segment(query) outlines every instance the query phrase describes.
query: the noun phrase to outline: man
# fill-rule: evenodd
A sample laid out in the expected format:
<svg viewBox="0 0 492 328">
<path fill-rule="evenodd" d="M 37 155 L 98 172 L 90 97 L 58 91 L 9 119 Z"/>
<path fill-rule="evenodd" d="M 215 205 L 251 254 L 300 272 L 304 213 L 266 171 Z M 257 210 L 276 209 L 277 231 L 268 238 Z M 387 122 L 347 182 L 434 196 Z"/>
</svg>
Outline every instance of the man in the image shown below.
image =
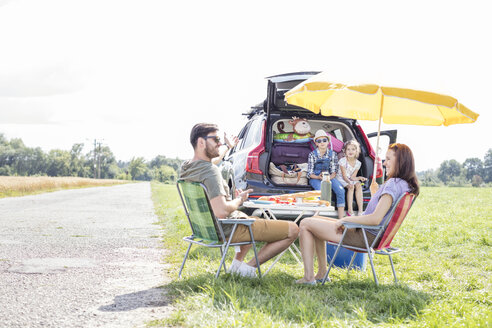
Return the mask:
<svg viewBox="0 0 492 328">
<path fill-rule="evenodd" d="M 244 191 L 236 190 L 236 198 L 232 199 L 228 186 L 222 177 L 218 167 L 212 164 L 211 160 L 219 155 L 220 139 L 217 134 L 219 128 L 214 124 L 199 123 L 193 127 L 190 136 L 190 141 L 194 149 L 194 157 L 181 166 L 180 178 L 191 181 L 202 183 L 206 186 L 213 212 L 219 218 L 233 217 L 240 218 L 247 215 L 237 210 L 247 198 L 252 189 Z M 258 259 L 261 264 L 283 251 L 293 242 L 297 239 L 299 229 L 295 223 L 289 221 L 275 220 L 266 220 L 257 218 L 252 227 L 253 235 L 256 241 L 267 242 L 258 253 Z M 255 277 L 257 264 L 254 257 L 247 263 L 242 262 L 251 245 L 241 246 L 241 251 L 236 254 L 229 272 L 236 272 L 243 276 Z M 239 224 L 231 242 L 241 242 L 250 240 L 248 227 Z M 224 233 L 228 239 L 232 230 L 232 225 L 223 225 Z"/>
</svg>

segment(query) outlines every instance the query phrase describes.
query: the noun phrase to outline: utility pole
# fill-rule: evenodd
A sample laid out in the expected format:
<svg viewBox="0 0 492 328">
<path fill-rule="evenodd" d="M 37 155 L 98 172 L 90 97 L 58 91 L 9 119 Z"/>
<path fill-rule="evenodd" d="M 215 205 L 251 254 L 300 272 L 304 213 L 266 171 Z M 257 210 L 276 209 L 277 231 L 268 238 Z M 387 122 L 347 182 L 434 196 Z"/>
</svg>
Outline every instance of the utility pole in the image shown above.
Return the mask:
<svg viewBox="0 0 492 328">
<path fill-rule="evenodd" d="M 93 157 L 94 163 L 94 179 L 100 179 L 101 177 L 101 156 L 102 150 L 101 148 L 103 139 L 98 140 L 94 138 L 94 159 Z"/>
<path fill-rule="evenodd" d="M 100 179 L 101 160 L 101 142 L 98 142 L 98 161 L 97 165 L 98 171 L 98 179 Z"/>
<path fill-rule="evenodd" d="M 97 159 L 97 147 L 96 149 L 97 142 L 95 138 L 94 141 L 94 179 L 98 178 L 97 177 L 97 169 L 96 165 Z"/>
</svg>

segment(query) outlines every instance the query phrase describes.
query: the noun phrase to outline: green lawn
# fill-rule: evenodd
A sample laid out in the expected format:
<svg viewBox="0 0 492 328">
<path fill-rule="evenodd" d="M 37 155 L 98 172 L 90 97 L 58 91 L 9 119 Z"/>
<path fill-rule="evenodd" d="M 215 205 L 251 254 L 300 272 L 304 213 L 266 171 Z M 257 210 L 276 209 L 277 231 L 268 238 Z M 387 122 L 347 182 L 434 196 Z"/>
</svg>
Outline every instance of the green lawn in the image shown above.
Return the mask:
<svg viewBox="0 0 492 328">
<path fill-rule="evenodd" d="M 248 279 L 225 274 L 214 280 L 214 273 L 218 266 L 220 252 L 193 246 L 181 280 L 176 279 L 187 245 L 180 238 L 191 233 L 174 185 L 153 184 L 152 189 L 156 212 L 161 219 L 164 245 L 169 251 L 165 261 L 171 264 L 172 269 L 168 272 L 173 281 L 165 286 L 176 309 L 169 317 L 149 323 L 150 326 L 217 327 L 370 327 L 374 326 L 437 327 L 492 327 L 491 296 L 492 188 L 424 188 L 392 244 L 404 250 L 394 256 L 395 268 L 401 284 L 394 285 L 390 267 L 386 257 L 375 257 L 376 271 L 381 284 L 378 288 L 374 283 L 369 265 L 365 272 L 353 271 L 349 274 L 343 269 L 336 269 L 330 273 L 333 281 L 323 286 L 297 286 L 293 283 L 295 279 L 302 277 L 302 267 L 287 253 L 268 275 L 261 279 Z M 264 272 L 267 267 L 267 263 L 261 267 Z"/>
</svg>

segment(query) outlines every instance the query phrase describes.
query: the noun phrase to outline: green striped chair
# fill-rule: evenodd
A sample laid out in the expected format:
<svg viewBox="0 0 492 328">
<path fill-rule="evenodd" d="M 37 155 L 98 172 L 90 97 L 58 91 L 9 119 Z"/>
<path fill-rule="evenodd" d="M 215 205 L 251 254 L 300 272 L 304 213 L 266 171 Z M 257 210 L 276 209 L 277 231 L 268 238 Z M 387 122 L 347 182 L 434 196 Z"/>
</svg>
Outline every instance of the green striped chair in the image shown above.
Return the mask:
<svg viewBox="0 0 492 328">
<path fill-rule="evenodd" d="M 328 275 L 333 265 L 341 247 L 354 251 L 354 254 L 348 267 L 349 271 L 352 266 L 354 260 L 357 253 L 367 253 L 376 285 L 378 285 L 378 281 L 375 270 L 373 260 L 373 254 L 384 255 L 388 256 L 396 284 L 397 279 L 392 258 L 392 254 L 402 251 L 390 245 L 399 228 L 410 209 L 416 197 L 415 195 L 407 192 L 401 196 L 379 225 L 375 226 L 357 224 L 357 223 L 346 222 L 343 224 L 345 228 L 340 243 L 328 241 L 327 244 L 333 245 L 337 247 L 324 278 L 322 284 L 329 280 Z M 358 228 L 362 229 L 366 248 L 361 248 L 342 244 L 348 229 Z M 369 246 L 365 233 L 365 229 L 379 229 L 378 233 L 372 244 Z"/>
<path fill-rule="evenodd" d="M 215 217 L 208 197 L 205 185 L 197 182 L 186 181 L 180 178 L 177 183 L 178 190 L 182 203 L 192 231 L 192 235 L 182 239 L 189 243 L 186 253 L 179 272 L 180 277 L 191 248 L 193 244 L 211 248 L 219 248 L 222 256 L 215 278 L 219 276 L 222 266 L 226 269 L 225 260 L 229 246 L 236 246 L 252 244 L 255 256 L 256 263 L 259 263 L 257 255 L 256 245 L 252 231 L 251 226 L 256 219 L 219 219 Z M 230 243 L 238 225 L 248 225 L 251 241 L 244 242 Z M 225 224 L 229 224 L 233 225 L 232 231 L 229 239 L 226 239 L 221 226 Z M 257 267 L 259 277 L 261 277 L 261 273 L 259 265 Z"/>
</svg>

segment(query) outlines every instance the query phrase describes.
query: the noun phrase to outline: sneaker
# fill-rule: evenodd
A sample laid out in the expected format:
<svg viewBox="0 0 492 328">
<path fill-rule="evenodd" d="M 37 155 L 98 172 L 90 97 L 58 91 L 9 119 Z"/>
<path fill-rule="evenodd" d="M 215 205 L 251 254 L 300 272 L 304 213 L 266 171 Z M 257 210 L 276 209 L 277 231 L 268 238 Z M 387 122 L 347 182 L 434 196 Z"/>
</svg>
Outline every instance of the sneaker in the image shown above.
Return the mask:
<svg viewBox="0 0 492 328">
<path fill-rule="evenodd" d="M 246 263 L 242 262 L 236 272 L 241 276 L 244 277 L 248 277 L 253 278 L 257 277 L 256 268 L 248 265 Z"/>
<path fill-rule="evenodd" d="M 243 262 L 235 259 L 233 259 L 233 261 L 228 271 L 230 273 L 237 273 L 237 272 L 239 268 Z"/>
</svg>

